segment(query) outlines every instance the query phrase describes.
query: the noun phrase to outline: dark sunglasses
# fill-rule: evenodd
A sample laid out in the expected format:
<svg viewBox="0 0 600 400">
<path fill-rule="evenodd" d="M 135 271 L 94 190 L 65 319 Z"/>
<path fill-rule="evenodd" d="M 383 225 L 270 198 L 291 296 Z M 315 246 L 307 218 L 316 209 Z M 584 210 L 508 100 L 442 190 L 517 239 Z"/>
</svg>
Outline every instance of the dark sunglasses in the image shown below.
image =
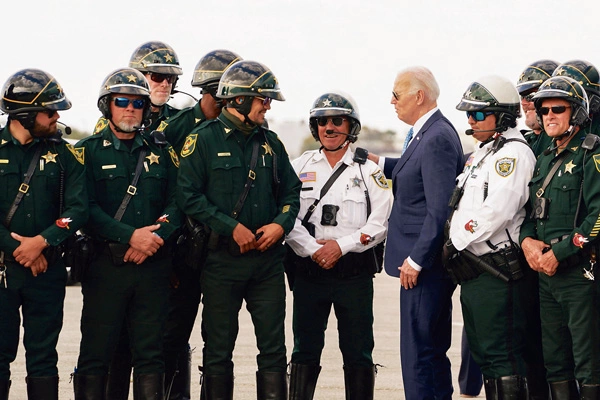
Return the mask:
<svg viewBox="0 0 600 400">
<path fill-rule="evenodd" d="M 392 91 L 392 94 L 394 98 L 398 101 L 399 99 L 399 95 L 394 91 Z"/>
<path fill-rule="evenodd" d="M 561 114 L 563 113 L 568 109 L 572 107 L 568 106 L 553 106 L 551 107 L 539 107 L 539 113 L 542 115 L 548 115 L 550 111 L 551 110 L 553 114 Z"/>
<path fill-rule="evenodd" d="M 346 118 L 342 117 L 318 117 L 317 120 L 317 124 L 320 126 L 326 126 L 329 120 L 332 122 L 334 126 L 338 127 L 342 125 Z"/>
<path fill-rule="evenodd" d="M 484 121 L 487 117 L 488 116 L 494 114 L 493 112 L 473 111 L 468 111 L 466 112 L 467 118 L 474 118 L 472 119 L 478 122 Z"/>
<path fill-rule="evenodd" d="M 257 96 L 256 98 L 260 100 L 261 101 L 263 106 L 267 106 L 267 105 L 271 104 L 272 99 L 268 97 L 261 97 Z"/>
<path fill-rule="evenodd" d="M 526 101 L 528 102 L 532 102 L 533 100 L 533 98 L 536 93 L 537 92 L 534 92 L 526 95 L 522 95 L 521 98 Z"/>
<path fill-rule="evenodd" d="M 127 108 L 131 102 L 131 105 L 132 103 L 134 109 L 143 109 L 145 105 L 145 100 L 143 99 L 131 99 L 125 98 L 117 97 L 112 99 L 116 107 L 123 108 Z"/>
<path fill-rule="evenodd" d="M 45 112 L 43 113 L 47 114 L 48 118 L 53 118 L 54 116 L 57 112 L 56 110 L 45 110 L 41 112 Z"/>
<path fill-rule="evenodd" d="M 162 83 L 165 79 L 170 84 L 171 84 L 175 83 L 177 79 L 177 75 L 165 74 L 149 72 L 148 75 L 152 81 L 158 83 Z"/>
</svg>

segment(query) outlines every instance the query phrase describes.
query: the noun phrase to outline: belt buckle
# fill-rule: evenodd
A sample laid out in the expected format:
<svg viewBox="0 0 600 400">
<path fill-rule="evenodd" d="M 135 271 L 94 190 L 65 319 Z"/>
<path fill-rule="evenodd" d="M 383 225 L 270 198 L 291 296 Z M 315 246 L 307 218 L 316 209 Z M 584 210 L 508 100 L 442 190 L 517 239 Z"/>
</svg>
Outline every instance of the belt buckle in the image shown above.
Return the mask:
<svg viewBox="0 0 600 400">
<path fill-rule="evenodd" d="M 133 195 L 132 196 L 136 194 L 137 190 L 138 189 L 134 186 L 130 185 L 129 186 L 127 190 L 127 194 Z"/>
<path fill-rule="evenodd" d="M 540 188 L 541 189 L 538 189 L 536 193 L 536 197 L 541 198 L 544 193 L 544 189 Z"/>
<path fill-rule="evenodd" d="M 23 193 L 27 193 L 28 189 L 29 189 L 29 185 L 25 183 L 22 183 L 19 188 L 19 192 Z"/>
</svg>

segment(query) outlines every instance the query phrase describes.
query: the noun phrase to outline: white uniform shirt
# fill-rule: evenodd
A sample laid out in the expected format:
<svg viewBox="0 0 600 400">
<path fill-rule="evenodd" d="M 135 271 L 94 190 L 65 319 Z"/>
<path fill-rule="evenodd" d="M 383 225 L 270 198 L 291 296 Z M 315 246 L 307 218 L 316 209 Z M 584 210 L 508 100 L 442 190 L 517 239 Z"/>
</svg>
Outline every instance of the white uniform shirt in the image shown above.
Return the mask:
<svg viewBox="0 0 600 400">
<path fill-rule="evenodd" d="M 369 160 L 363 165 L 353 162 L 353 153 L 349 147 L 342 159 L 332 168 L 324 155 L 317 150 L 306 152 L 291 163 L 302 182 L 302 188 L 300 196 L 300 210 L 294 228 L 286 237 L 286 242 L 301 257 L 310 257 L 323 246 L 316 243 L 316 239 L 336 240 L 343 255 L 352 252 L 363 252 L 384 240 L 387 232 L 387 222 L 391 211 L 392 193 L 383 173 L 376 164 Z M 309 208 L 320 195 L 321 189 L 341 163 L 349 165 L 336 180 L 318 204 L 309 221 L 315 225 L 315 237 L 311 236 L 301 223 Z M 336 218 L 337 226 L 321 226 L 322 206 L 325 204 L 340 206 Z M 367 206 L 365 194 L 365 185 L 368 190 L 371 203 L 371 213 L 367 221 Z M 361 243 L 361 234 L 369 235 L 373 240 L 366 245 Z"/>
<path fill-rule="evenodd" d="M 525 143 L 513 141 L 505 143 L 503 147 L 495 153 L 491 153 L 493 142 L 476 148 L 466 163 L 463 171 L 457 178 L 458 186 L 464 186 L 464 193 L 452 218 L 450 232 L 450 237 L 457 250 L 467 249 L 479 256 L 495 251 L 485 242 L 489 241 L 493 245 L 502 248 L 509 245 L 507 233 L 507 229 L 513 241 L 518 244 L 521 223 L 525 216 L 525 205 L 529 197 L 528 184 L 532 176 L 536 161 L 534 154 Z M 502 134 L 507 139 L 524 139 L 517 129 L 512 128 Z"/>
</svg>

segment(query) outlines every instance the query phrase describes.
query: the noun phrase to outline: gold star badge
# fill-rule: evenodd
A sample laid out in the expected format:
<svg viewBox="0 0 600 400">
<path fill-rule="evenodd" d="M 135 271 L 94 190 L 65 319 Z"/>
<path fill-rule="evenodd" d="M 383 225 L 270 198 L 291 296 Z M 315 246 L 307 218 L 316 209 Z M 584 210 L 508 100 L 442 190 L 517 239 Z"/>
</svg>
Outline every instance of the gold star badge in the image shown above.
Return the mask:
<svg viewBox="0 0 600 400">
<path fill-rule="evenodd" d="M 576 166 L 572 161 L 569 161 L 565 166 L 565 173 L 572 173 L 573 168 Z"/>
<path fill-rule="evenodd" d="M 152 151 L 150 155 L 145 157 L 145 158 L 149 160 L 150 164 L 150 165 L 155 164 L 153 163 L 159 164 L 159 160 L 160 156 L 156 155 L 155 155 Z"/>
<path fill-rule="evenodd" d="M 164 57 L 166 61 L 170 63 L 173 62 L 173 56 L 168 53 Z"/>
<path fill-rule="evenodd" d="M 127 76 L 128 81 L 131 82 L 136 82 L 137 80 L 136 76 L 132 74 L 131 74 Z"/>
<path fill-rule="evenodd" d="M 263 147 L 265 151 L 264 155 L 265 154 L 266 155 L 268 154 L 273 155 L 272 149 L 269 144 L 265 142 L 261 147 Z"/>
<path fill-rule="evenodd" d="M 46 155 L 40 156 L 46 160 L 46 163 L 50 163 L 51 162 L 56 163 L 56 157 L 58 154 L 51 153 L 49 150 L 48 153 Z"/>
</svg>

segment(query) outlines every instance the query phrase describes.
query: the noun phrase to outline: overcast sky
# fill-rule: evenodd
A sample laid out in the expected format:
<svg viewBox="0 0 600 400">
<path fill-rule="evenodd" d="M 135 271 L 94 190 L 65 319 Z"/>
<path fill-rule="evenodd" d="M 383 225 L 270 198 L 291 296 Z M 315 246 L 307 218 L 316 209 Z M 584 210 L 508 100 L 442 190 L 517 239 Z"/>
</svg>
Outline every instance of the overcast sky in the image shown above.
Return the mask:
<svg viewBox="0 0 600 400">
<path fill-rule="evenodd" d="M 278 78 L 286 101 L 282 103 L 275 102 L 267 116 L 271 120 L 306 120 L 313 100 L 326 90 L 339 89 L 351 94 L 358 103 L 363 125 L 405 132 L 408 128 L 398 121 L 390 102 L 393 81 L 398 71 L 410 65 L 424 65 L 432 70 L 441 88 L 440 108 L 455 124 L 460 132 L 467 127 L 465 115 L 454 108 L 469 83 L 483 75 L 500 74 L 514 81 L 529 63 L 542 58 L 549 58 L 561 62 L 576 59 L 585 59 L 600 67 L 600 6 L 597 0 L 575 2 L 548 0 L 519 1 L 515 0 L 490 1 L 486 0 L 435 1 L 421 0 L 322 1 L 310 0 L 156 1 L 23 0 L 3 2 L 1 25 L 3 49 L 0 64 L 0 81 L 4 82 L 13 72 L 28 67 L 41 68 L 56 77 L 74 106 L 61 114 L 61 120 L 76 128 L 91 131 L 99 114 L 96 104 L 99 87 L 107 74 L 118 67 L 126 66 L 134 49 L 146 41 L 159 40 L 171 45 L 177 53 L 184 71 L 178 89 L 190 91 L 196 98 L 199 93 L 189 85 L 194 67 L 201 56 L 214 49 L 223 48 L 234 51 L 246 59 L 259 61 L 268 66 Z"/>
</svg>

